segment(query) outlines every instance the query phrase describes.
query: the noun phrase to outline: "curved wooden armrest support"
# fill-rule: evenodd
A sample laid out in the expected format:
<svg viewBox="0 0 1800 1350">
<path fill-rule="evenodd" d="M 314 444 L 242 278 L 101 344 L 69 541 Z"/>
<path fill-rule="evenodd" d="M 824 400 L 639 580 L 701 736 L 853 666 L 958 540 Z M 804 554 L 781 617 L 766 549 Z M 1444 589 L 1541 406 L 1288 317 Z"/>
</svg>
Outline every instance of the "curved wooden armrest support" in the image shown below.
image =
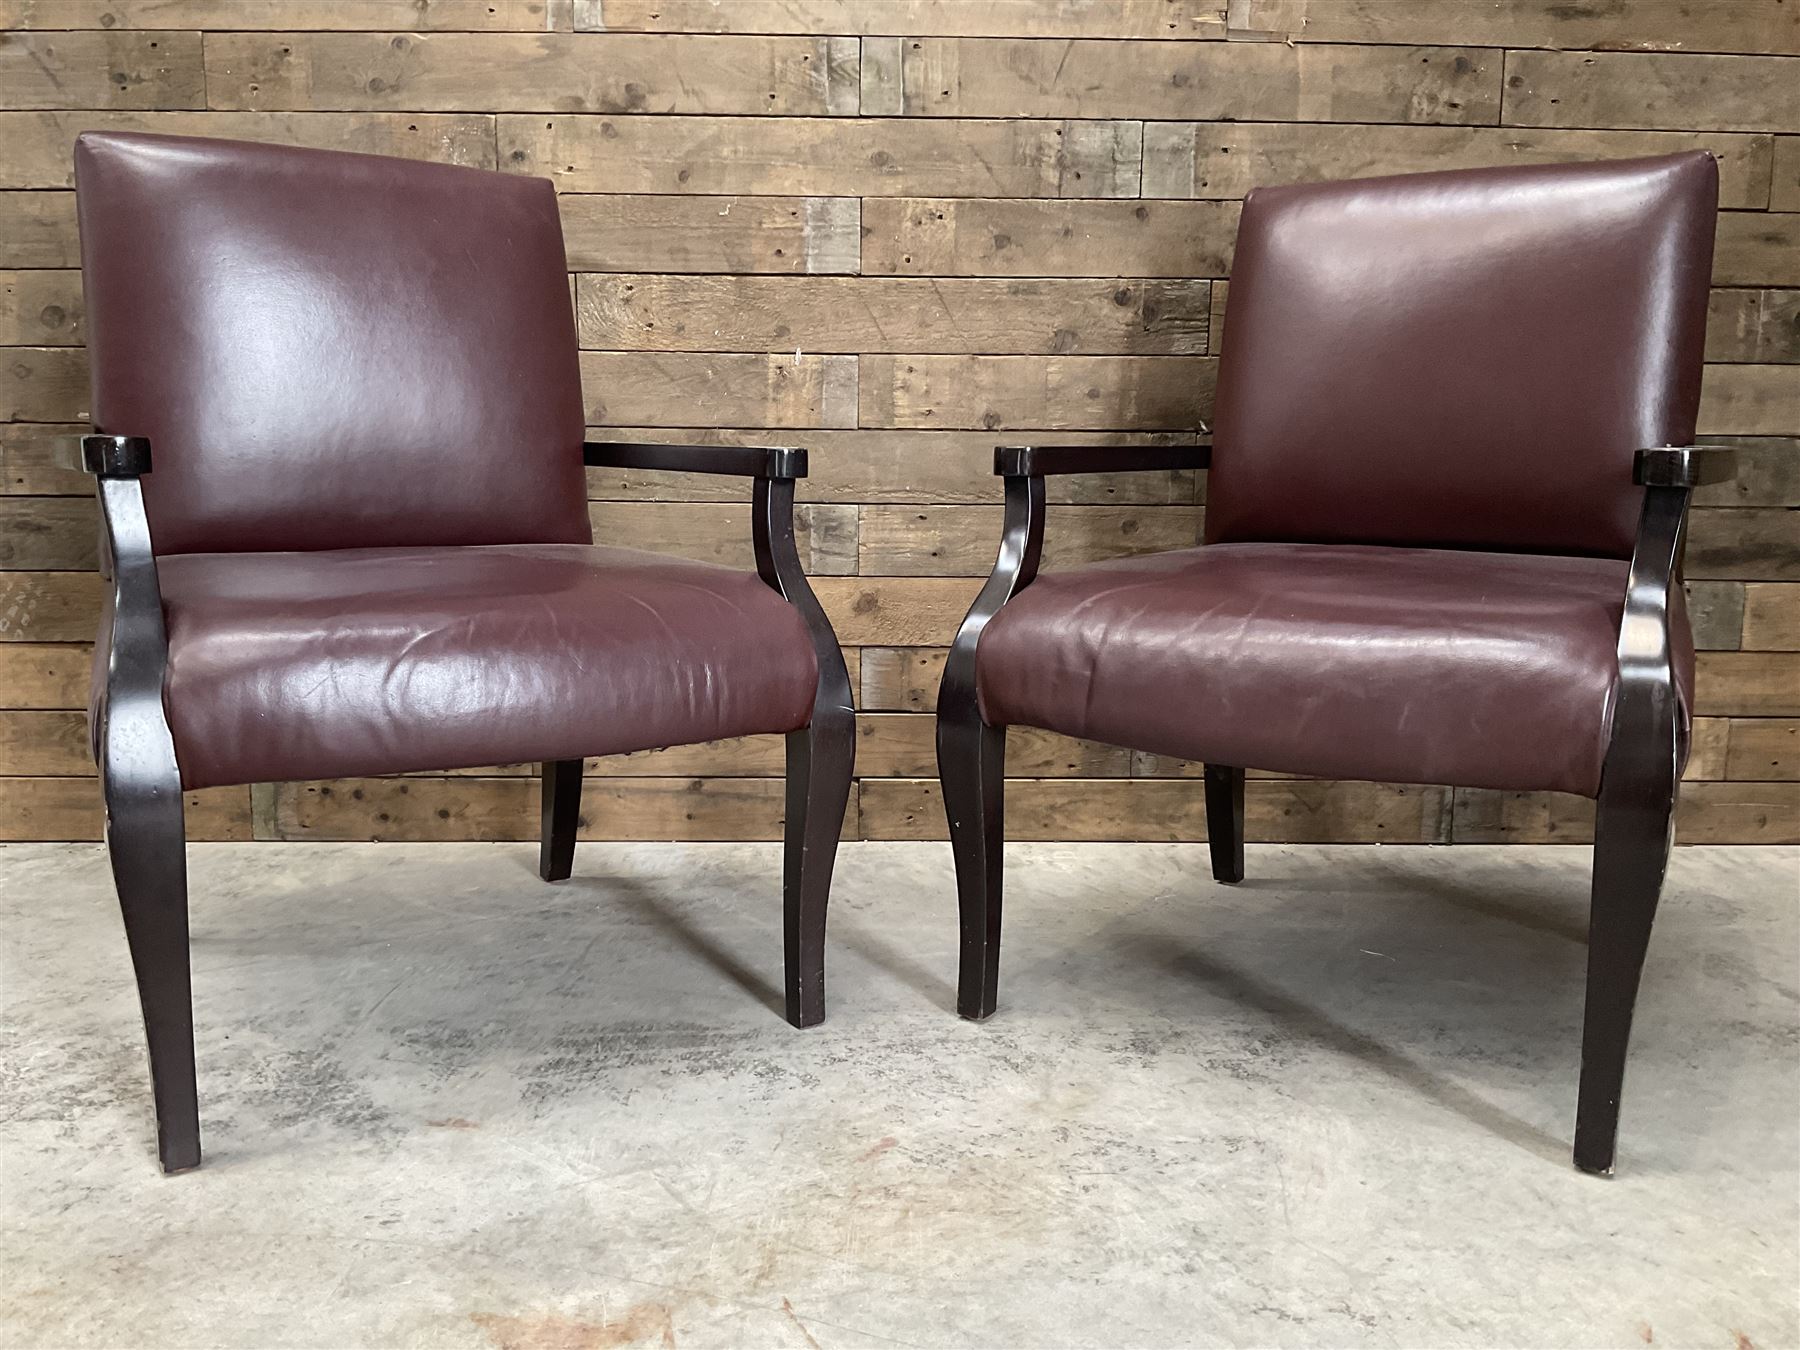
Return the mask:
<svg viewBox="0 0 1800 1350">
<path fill-rule="evenodd" d="M 145 437 L 87 434 L 64 440 L 59 448 L 58 460 L 60 467 L 88 473 L 104 478 L 134 478 L 151 471 L 151 442 Z"/>
<path fill-rule="evenodd" d="M 997 446 L 995 453 L 995 474 L 1007 477 L 1204 469 L 1210 465 L 1211 446 L 1098 446 Z"/>
<path fill-rule="evenodd" d="M 729 475 L 784 480 L 803 478 L 808 473 L 807 451 L 793 447 L 696 446 L 653 443 L 589 442 L 583 444 L 584 465 L 588 466 Z"/>
<path fill-rule="evenodd" d="M 790 477 L 758 476 L 754 483 L 752 524 L 754 552 L 759 577 L 798 610 L 812 638 L 819 669 L 819 683 L 814 716 L 848 717 L 854 711 L 846 664 L 832 626 L 809 583 L 798 556 L 794 519 L 795 481 Z"/>
<path fill-rule="evenodd" d="M 983 631 L 1002 606 L 1035 579 L 1041 558 L 1046 507 L 1045 481 L 1041 473 L 1008 475 L 1005 479 L 1005 510 L 1002 539 L 995 566 L 957 632 L 947 659 L 939 696 L 938 713 L 941 723 L 977 720 L 979 716 L 976 689 L 976 649 Z"/>
<path fill-rule="evenodd" d="M 1735 470 L 1735 451 L 1730 447 L 1704 446 L 1662 447 L 1638 450 L 1634 463 L 1633 482 L 1649 487 L 1672 487 L 1689 488 L 1728 480 Z"/>
</svg>

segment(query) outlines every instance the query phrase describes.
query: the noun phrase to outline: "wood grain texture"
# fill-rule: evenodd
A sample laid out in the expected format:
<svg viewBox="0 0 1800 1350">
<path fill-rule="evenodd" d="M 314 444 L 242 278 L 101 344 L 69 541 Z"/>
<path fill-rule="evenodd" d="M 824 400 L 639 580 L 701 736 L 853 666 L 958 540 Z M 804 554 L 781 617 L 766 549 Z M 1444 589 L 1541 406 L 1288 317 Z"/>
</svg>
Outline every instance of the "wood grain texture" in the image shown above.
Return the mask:
<svg viewBox="0 0 1800 1350">
<path fill-rule="evenodd" d="M 825 116 L 857 112 L 857 49 L 855 41 L 828 38 L 698 36 L 674 46 L 653 36 L 623 34 L 213 33 L 204 48 L 207 105 L 222 110 L 366 110 Z"/>
<path fill-rule="evenodd" d="M 1203 354 L 1208 348 L 1210 281 L 1188 279 L 1135 281 L 718 276 L 693 277 L 625 274 L 577 277 L 579 336 L 586 347 L 670 351 L 763 351 L 788 349 L 834 353 L 1011 354 Z M 0 274 L 0 332 L 6 331 L 6 278 Z"/>
<path fill-rule="evenodd" d="M 901 44 L 902 109 L 908 116 L 1217 119 L 1326 122 L 1492 124 L 1500 118 L 1501 62 L 1497 53 L 1473 48 L 1331 47 L 1272 44 L 1247 47 L 1208 43 L 921 38 Z"/>
<path fill-rule="evenodd" d="M 1228 0 L 1230 36 L 1304 42 L 1387 43 L 1465 43 L 1506 47 L 1539 47 L 1568 50 L 1623 49 L 1747 53 L 1800 53 L 1800 16 L 1786 0 L 1556 0 L 1384 0 Z"/>
<path fill-rule="evenodd" d="M 995 441 L 1031 438 L 1091 445 L 1194 444 L 1210 411 L 1241 198 L 1260 184 L 1707 150 L 1719 160 L 1721 195 L 1701 432 L 1737 452 L 1733 479 L 1697 491 L 1685 581 L 1700 665 L 1680 839 L 1769 842 L 1800 833 L 1800 17 L 1787 0 L 573 0 L 0 0 L 0 838 L 97 838 L 101 822 L 83 720 L 99 600 L 91 482 L 56 464 L 58 439 L 85 429 L 89 406 L 71 149 L 84 128 L 206 135 L 436 160 L 550 177 L 560 189 L 590 438 L 808 448 L 797 519 L 801 555 L 844 642 L 863 717 L 850 835 L 936 837 L 932 716 L 946 648 L 999 544 Z M 198 794 L 189 811 L 194 838 L 534 838 L 539 824 L 532 765 Z M 1592 809 L 1577 798 L 1305 781 L 1253 771 L 1248 792 L 1253 839 L 1586 840 Z M 583 837 L 775 839 L 781 826 L 782 739 L 754 737 L 592 761 Z M 1197 765 L 1021 729 L 1010 738 L 1013 837 L 1203 838 Z M 593 468 L 586 479 L 597 537 L 741 568 L 751 566 L 748 484 L 720 477 Z M 1192 544 L 1203 520 L 1204 473 L 1071 476 L 1050 481 L 1049 567 Z"/>
</svg>

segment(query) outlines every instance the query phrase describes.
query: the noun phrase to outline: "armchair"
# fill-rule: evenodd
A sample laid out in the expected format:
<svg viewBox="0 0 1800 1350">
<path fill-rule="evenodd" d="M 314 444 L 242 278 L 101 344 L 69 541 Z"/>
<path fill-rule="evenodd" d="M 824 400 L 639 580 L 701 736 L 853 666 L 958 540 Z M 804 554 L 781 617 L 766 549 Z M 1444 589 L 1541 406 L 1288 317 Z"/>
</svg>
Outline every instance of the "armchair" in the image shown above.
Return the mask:
<svg viewBox="0 0 1800 1350">
<path fill-rule="evenodd" d="M 111 862 L 145 1018 L 162 1168 L 179 1172 L 200 1163 L 183 826 L 183 791 L 214 785 L 541 762 L 544 880 L 570 876 L 585 757 L 760 733 L 788 737 L 784 888 L 787 1019 L 798 1027 L 822 1021 L 825 904 L 854 761 L 853 711 L 845 660 L 797 559 L 793 484 L 807 469 L 803 449 L 587 443 L 556 196 L 547 181 L 366 156 L 164 136 L 86 133 L 75 153 L 96 426 L 74 457 L 96 479 L 110 586 L 97 647 L 92 720 Z M 751 479 L 756 574 L 592 543 L 583 464 L 739 475 Z"/>
<path fill-rule="evenodd" d="M 953 643 L 939 697 L 938 757 L 962 914 L 958 1011 L 977 1020 L 995 1012 L 1001 913 L 1005 727 L 1017 723 L 1202 762 L 1211 869 L 1221 883 L 1243 879 L 1245 767 L 1320 777 L 1578 793 L 1598 799 L 1587 990 L 1574 1160 L 1584 1172 L 1611 1172 L 1631 1015 L 1668 853 L 1679 772 L 1687 750 L 1694 653 L 1678 573 L 1690 489 L 1730 473 L 1728 452 L 1693 446 L 1718 179 L 1708 154 L 1631 161 L 1432 174 L 1253 191 L 1242 215 L 1211 448 L 1141 452 L 1102 448 L 1000 447 L 1007 515 L 997 564 Z M 1038 576 L 1048 474 L 1197 466 L 1210 468 L 1204 545 Z"/>
</svg>

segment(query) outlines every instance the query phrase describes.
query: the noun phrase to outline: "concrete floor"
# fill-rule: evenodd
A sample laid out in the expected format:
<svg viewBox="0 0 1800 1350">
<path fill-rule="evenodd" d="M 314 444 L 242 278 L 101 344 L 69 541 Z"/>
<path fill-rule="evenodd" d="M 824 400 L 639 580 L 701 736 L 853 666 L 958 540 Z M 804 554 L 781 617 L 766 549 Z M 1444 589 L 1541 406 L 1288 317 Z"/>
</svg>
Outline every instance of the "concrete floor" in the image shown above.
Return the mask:
<svg viewBox="0 0 1800 1350">
<path fill-rule="evenodd" d="M 828 1023 L 797 1033 L 779 1019 L 778 851 L 772 846 L 583 845 L 570 884 L 544 887 L 521 845 L 208 845 L 191 849 L 205 1168 L 177 1179 L 157 1175 L 137 1013 L 103 853 L 90 845 L 0 849 L 0 1345 L 23 1346 L 462 1346 L 529 1350 L 739 1346 L 1795 1346 L 1800 1333 L 1800 850 L 1679 850 L 1645 979 L 1617 1178 L 1588 1179 L 1569 1168 L 1589 851 L 1580 848 L 1252 848 L 1245 886 L 1215 887 L 1197 846 L 1024 846 L 1013 850 L 1000 1014 L 977 1026 L 951 1013 L 956 923 L 944 846 L 862 843 L 843 848 L 832 925 Z"/>
</svg>

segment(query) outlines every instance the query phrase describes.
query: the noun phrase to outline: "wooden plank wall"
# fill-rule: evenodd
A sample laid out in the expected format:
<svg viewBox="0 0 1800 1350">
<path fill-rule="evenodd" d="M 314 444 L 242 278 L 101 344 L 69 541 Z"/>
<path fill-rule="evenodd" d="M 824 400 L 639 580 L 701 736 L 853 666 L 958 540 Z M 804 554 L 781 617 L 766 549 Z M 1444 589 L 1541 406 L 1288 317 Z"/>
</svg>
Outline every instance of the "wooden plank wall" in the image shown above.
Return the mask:
<svg viewBox="0 0 1800 1350">
<path fill-rule="evenodd" d="M 552 177 L 562 194 L 591 421 L 603 436 L 802 441 L 815 451 L 803 512 L 810 568 L 851 655 L 861 703 L 861 777 L 847 832 L 877 840 L 939 837 L 929 717 L 944 646 L 992 558 L 1000 516 L 988 457 L 996 438 L 1189 439 L 1207 412 L 1238 206 L 1254 183 L 1709 148 L 1724 182 L 1702 430 L 1745 449 L 1737 482 L 1701 494 L 1687 566 L 1702 652 L 1698 733 L 1679 828 L 1689 842 L 1800 839 L 1800 5 L 1788 0 L 597 0 L 0 0 L 0 838 L 94 838 L 100 824 L 81 711 L 96 603 L 94 512 L 83 482 L 50 466 L 44 438 L 82 421 L 87 397 L 69 154 L 80 129 L 140 127 L 432 158 Z M 520 769 L 196 793 L 190 828 L 204 838 L 530 838 L 536 829 L 535 788 Z M 1260 777 L 1250 786 L 1250 836 L 1264 840 L 1494 841 L 1582 839 L 1590 814 L 1577 799 Z M 1203 829 L 1193 766 L 1027 732 L 1016 737 L 1008 824 L 1015 838 L 1196 839 Z M 779 745 L 754 741 L 646 754 L 593 766 L 585 828 L 591 837 L 770 838 L 780 828 Z M 747 509 L 738 484 L 596 471 L 590 481 L 594 522 L 607 538 L 748 564 Z M 1049 553 L 1060 564 L 1193 542 L 1205 484 L 1167 474 L 1056 484 Z"/>
</svg>

